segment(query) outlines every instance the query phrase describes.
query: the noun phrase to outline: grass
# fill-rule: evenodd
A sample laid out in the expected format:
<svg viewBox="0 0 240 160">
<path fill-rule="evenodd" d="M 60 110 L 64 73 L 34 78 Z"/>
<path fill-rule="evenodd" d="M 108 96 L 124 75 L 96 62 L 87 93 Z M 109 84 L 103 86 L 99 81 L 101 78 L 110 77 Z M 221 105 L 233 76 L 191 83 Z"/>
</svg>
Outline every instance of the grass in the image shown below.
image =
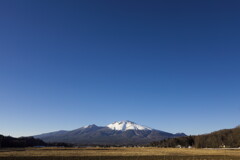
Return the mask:
<svg viewBox="0 0 240 160">
<path fill-rule="evenodd" d="M 156 148 L 147 147 L 143 148 L 35 148 L 13 149 L 0 149 L 0 160 L 240 160 L 240 150 L 201 149 L 194 149 L 162 148 Z"/>
</svg>

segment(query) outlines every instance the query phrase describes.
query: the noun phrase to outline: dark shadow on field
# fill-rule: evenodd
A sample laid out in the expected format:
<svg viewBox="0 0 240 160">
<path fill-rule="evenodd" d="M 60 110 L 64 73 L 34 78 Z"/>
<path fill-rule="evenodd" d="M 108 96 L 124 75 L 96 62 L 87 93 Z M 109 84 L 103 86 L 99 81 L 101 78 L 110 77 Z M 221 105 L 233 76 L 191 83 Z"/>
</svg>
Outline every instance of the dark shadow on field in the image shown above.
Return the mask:
<svg viewBox="0 0 240 160">
<path fill-rule="evenodd" d="M 0 149 L 0 152 L 6 152 L 19 151 L 26 151 L 26 149 Z"/>
<path fill-rule="evenodd" d="M 0 157 L 0 160 L 239 160 L 239 157 L 218 156 L 103 156 L 99 157 L 95 156 L 88 156 L 86 157 Z"/>
<path fill-rule="evenodd" d="M 108 148 L 104 149 L 103 148 L 97 149 L 91 149 L 87 148 L 89 149 L 81 148 L 73 149 L 75 148 L 71 149 L 72 148 L 67 148 L 59 149 L 60 148 L 52 149 L 53 148 L 49 149 L 45 148 L 47 149 L 42 148 L 44 149 L 0 149 L 0 152 L 5 152 L 20 151 L 28 151 L 26 150 L 31 151 L 35 151 L 33 150 L 40 151 L 66 151 L 64 150 L 68 151 L 66 150 L 81 151 L 85 150 L 92 151 L 100 151 L 115 150 L 122 150 L 120 149 L 106 149 Z"/>
<path fill-rule="evenodd" d="M 94 151 L 109 150 L 122 150 L 120 149 L 114 149 L 110 148 L 112 149 L 108 149 L 106 148 L 107 149 L 102 148 L 96 149 L 92 148 L 94 149 L 89 148 L 85 149 L 87 148 L 83 148 L 73 149 L 75 148 L 71 149 L 71 148 L 62 149 L 56 148 L 58 149 L 51 149 L 53 148 L 49 149 L 45 148 L 47 149 L 40 149 L 43 150 L 47 151 L 45 150 L 56 151 L 70 150 L 79 151 L 85 150 Z"/>
</svg>

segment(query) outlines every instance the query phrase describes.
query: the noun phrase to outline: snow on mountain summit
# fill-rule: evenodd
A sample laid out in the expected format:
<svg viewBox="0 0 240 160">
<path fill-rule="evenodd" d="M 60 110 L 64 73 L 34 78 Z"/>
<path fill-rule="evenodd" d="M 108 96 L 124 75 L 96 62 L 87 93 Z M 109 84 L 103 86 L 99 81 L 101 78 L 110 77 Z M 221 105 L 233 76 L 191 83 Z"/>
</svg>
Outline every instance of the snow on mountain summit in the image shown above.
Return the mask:
<svg viewBox="0 0 240 160">
<path fill-rule="evenodd" d="M 129 121 L 119 121 L 112 123 L 106 126 L 109 128 L 113 130 L 125 131 L 128 130 L 152 130 L 151 128 L 136 124 L 136 123 Z"/>
</svg>

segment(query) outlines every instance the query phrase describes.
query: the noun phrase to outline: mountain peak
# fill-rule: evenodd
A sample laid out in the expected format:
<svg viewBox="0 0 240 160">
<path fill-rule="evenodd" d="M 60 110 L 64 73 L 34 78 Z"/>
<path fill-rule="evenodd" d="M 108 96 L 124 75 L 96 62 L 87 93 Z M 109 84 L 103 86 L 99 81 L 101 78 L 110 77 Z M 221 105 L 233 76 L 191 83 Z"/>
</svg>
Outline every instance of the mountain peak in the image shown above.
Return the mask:
<svg viewBox="0 0 240 160">
<path fill-rule="evenodd" d="M 94 128 L 98 126 L 94 124 L 90 125 L 88 125 L 81 128 Z"/>
<path fill-rule="evenodd" d="M 125 121 L 117 121 L 112 123 L 106 126 L 109 128 L 113 130 L 125 131 L 128 130 L 152 130 L 151 128 L 136 124 L 137 123 L 127 120 L 123 120 Z"/>
</svg>

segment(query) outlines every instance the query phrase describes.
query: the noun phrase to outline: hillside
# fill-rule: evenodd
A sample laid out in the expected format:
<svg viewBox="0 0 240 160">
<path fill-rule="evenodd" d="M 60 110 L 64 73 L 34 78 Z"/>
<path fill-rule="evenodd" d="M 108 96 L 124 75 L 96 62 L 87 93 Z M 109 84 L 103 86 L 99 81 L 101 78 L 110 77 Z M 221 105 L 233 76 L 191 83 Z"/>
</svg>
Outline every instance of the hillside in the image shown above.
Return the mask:
<svg viewBox="0 0 240 160">
<path fill-rule="evenodd" d="M 240 128 L 238 125 L 238 127 L 231 129 L 225 129 L 213 132 L 209 134 L 200 135 L 194 136 L 188 136 L 175 138 L 171 138 L 159 141 L 152 142 L 150 145 L 152 146 L 165 147 L 175 147 L 179 145 L 183 146 L 181 147 L 186 147 L 190 146 L 198 148 L 213 148 L 226 147 L 235 148 L 240 147 Z"/>
<path fill-rule="evenodd" d="M 40 139 L 36 139 L 32 137 L 28 137 L 14 138 L 13 137 L 0 135 L 0 148 L 18 147 L 25 147 L 42 146 L 46 146 L 47 144 L 41 140 Z"/>
</svg>

